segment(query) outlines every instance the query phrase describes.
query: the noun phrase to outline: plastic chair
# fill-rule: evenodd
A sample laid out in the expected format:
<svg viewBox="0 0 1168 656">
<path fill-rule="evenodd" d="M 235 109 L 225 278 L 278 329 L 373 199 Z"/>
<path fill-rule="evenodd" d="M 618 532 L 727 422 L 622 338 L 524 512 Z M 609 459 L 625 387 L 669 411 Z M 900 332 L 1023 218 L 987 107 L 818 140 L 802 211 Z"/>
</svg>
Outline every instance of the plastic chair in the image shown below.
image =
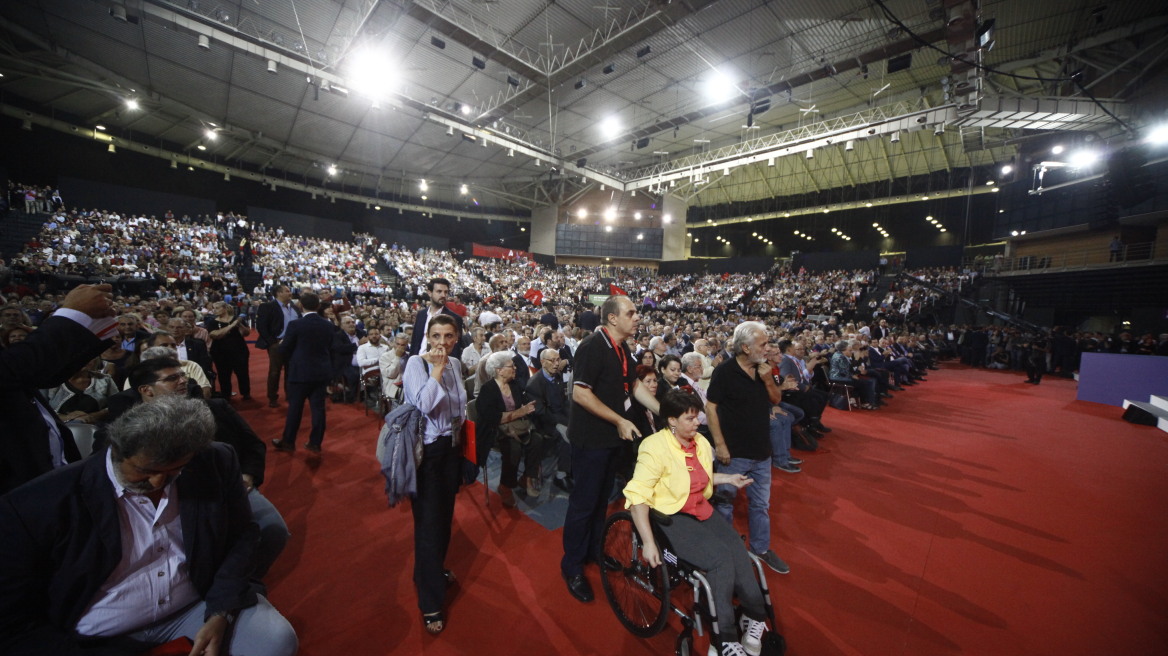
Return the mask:
<svg viewBox="0 0 1168 656">
<path fill-rule="evenodd" d="M 72 422 L 65 424 L 70 430 L 82 458 L 87 457 L 92 454 L 94 441 L 95 441 L 96 426 L 92 424 Z"/>
</svg>

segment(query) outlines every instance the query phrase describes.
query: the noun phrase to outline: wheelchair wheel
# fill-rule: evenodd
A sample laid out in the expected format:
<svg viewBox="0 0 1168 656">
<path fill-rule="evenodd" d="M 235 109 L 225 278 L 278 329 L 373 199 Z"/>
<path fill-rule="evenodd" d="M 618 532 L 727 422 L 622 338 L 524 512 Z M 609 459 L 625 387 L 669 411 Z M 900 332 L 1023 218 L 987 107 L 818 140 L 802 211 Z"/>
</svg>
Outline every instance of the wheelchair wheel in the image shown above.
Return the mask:
<svg viewBox="0 0 1168 656">
<path fill-rule="evenodd" d="M 615 513 L 607 519 L 603 542 L 603 554 L 600 565 L 604 592 L 618 619 L 630 632 L 639 637 L 650 637 L 660 632 L 666 624 L 670 608 L 669 577 L 666 565 L 655 568 L 649 567 L 641 556 L 641 541 L 628 511 Z"/>
</svg>

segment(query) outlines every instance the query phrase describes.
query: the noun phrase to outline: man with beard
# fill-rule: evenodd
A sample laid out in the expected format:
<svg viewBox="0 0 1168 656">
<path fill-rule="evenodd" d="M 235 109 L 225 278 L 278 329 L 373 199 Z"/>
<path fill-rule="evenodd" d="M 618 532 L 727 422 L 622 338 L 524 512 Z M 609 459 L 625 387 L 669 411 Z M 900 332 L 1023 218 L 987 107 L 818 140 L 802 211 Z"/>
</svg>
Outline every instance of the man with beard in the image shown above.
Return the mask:
<svg viewBox="0 0 1168 656">
<path fill-rule="evenodd" d="M 732 357 L 718 366 L 713 373 L 707 395 L 706 414 L 715 447 L 716 471 L 725 474 L 743 474 L 755 482 L 746 488 L 748 498 L 749 548 L 776 573 L 787 574 L 790 568 L 770 547 L 770 526 L 769 503 L 771 486 L 770 397 L 764 376 L 770 376 L 771 367 L 766 358 L 768 337 L 765 326 L 761 322 L 748 321 L 738 324 L 728 345 Z M 712 501 L 727 522 L 732 522 L 733 504 L 739 488 L 732 485 L 721 485 Z"/>
</svg>

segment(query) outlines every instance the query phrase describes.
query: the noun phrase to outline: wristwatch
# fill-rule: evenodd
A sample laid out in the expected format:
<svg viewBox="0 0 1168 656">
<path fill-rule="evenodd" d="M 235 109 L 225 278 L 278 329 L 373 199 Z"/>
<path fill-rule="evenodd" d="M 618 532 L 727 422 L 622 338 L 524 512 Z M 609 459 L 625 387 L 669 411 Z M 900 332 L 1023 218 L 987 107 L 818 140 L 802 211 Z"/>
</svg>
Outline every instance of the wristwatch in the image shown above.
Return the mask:
<svg viewBox="0 0 1168 656">
<path fill-rule="evenodd" d="M 229 626 L 233 626 L 238 616 L 238 612 L 236 611 L 223 610 L 213 614 L 212 617 L 220 617 L 224 618 Z"/>
</svg>

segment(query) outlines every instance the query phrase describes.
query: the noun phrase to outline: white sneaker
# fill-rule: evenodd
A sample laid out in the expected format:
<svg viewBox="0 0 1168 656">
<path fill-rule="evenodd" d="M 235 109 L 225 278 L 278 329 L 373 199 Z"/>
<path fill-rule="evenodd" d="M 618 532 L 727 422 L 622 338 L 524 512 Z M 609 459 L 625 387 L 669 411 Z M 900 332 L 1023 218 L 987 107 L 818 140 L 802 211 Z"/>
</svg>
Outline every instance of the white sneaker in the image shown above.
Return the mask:
<svg viewBox="0 0 1168 656">
<path fill-rule="evenodd" d="M 722 646 L 721 656 L 747 656 L 747 653 L 739 642 L 733 642 L 725 641 Z"/>
<path fill-rule="evenodd" d="M 745 615 L 740 618 L 739 627 L 741 635 L 741 645 L 746 654 L 750 656 L 759 656 L 762 649 L 761 639 L 766 627 L 764 622 L 756 621 Z"/>
</svg>

